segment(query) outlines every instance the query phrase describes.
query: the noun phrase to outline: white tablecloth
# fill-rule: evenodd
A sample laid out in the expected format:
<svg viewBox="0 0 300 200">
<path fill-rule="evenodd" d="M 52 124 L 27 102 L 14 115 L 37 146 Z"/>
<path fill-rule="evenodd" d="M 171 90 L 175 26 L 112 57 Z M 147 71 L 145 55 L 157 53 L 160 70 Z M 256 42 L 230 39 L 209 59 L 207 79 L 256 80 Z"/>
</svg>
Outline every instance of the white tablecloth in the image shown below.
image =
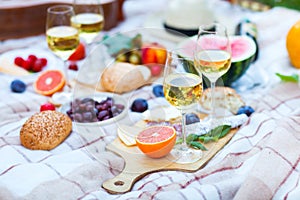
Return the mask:
<svg viewBox="0 0 300 200">
<path fill-rule="evenodd" d="M 286 35 L 289 29 L 300 17 L 299 12 L 282 8 L 277 8 L 261 13 L 254 13 L 229 6 L 225 3 L 216 1 L 219 6 L 215 8 L 224 23 L 229 23 L 231 18 L 237 21 L 242 18 L 247 17 L 257 25 L 259 33 L 258 41 L 260 50 L 260 57 L 250 68 L 247 76 L 253 77 L 253 73 L 259 73 L 257 82 L 262 84 L 250 90 L 239 92 L 247 105 L 251 105 L 256 111 L 240 129 L 232 139 L 206 166 L 194 173 L 189 173 L 177 171 L 169 171 L 152 173 L 137 181 L 130 192 L 118 195 L 109 194 L 101 186 L 104 181 L 117 175 L 122 169 L 124 165 L 124 160 L 118 156 L 105 150 L 105 145 L 109 144 L 116 136 L 117 123 L 90 129 L 75 127 L 72 133 L 61 145 L 50 151 L 34 151 L 26 149 L 20 144 L 19 135 L 20 129 L 25 120 L 34 113 L 39 111 L 39 106 L 47 101 L 46 97 L 36 94 L 29 83 L 25 93 L 19 94 L 11 92 L 9 86 L 11 80 L 15 78 L 4 74 L 0 74 L 0 111 L 0 199 L 170 199 L 300 199 L 299 151 L 300 142 L 300 94 L 299 85 L 292 83 L 284 84 L 275 76 L 275 72 L 290 74 L 299 72 L 290 65 L 285 45 Z M 124 5 L 126 20 L 107 33 L 111 34 L 121 31 L 130 31 L 137 28 L 142 28 L 150 15 L 166 7 L 165 1 L 127 1 Z M 35 37 L 17 40 L 2 41 L 0 48 L 1 52 L 22 47 L 46 49 L 43 35 Z M 142 97 L 148 99 L 150 106 L 155 106 L 156 99 L 151 91 L 151 86 L 146 86 L 132 93 L 125 94 L 124 97 Z M 128 123 L 128 119 L 132 123 L 141 117 L 136 113 L 129 112 L 127 117 L 118 123 Z M 153 34 L 153 38 L 162 38 Z"/>
</svg>

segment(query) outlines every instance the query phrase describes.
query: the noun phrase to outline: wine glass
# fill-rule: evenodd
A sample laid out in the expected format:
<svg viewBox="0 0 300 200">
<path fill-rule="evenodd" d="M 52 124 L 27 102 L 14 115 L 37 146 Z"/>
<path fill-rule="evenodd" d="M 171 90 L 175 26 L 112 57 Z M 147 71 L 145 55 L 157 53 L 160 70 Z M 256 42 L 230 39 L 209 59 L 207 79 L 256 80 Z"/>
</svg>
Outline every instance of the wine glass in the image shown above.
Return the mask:
<svg viewBox="0 0 300 200">
<path fill-rule="evenodd" d="M 102 6 L 100 1 L 98 0 L 74 0 L 73 2 L 74 12 L 75 10 L 75 15 L 72 19 L 72 26 L 76 27 L 79 31 L 80 36 L 88 45 L 91 44 L 96 37 L 103 28 L 104 26 L 104 14 Z"/>
<path fill-rule="evenodd" d="M 71 54 L 75 51 L 78 46 L 80 41 L 78 31 L 77 29 L 71 26 L 71 19 L 75 14 L 72 6 L 66 5 L 57 5 L 49 7 L 47 10 L 46 27 L 46 38 L 49 49 L 64 62 L 64 73 L 66 80 L 66 85 L 65 90 L 70 90 L 70 86 L 68 74 L 68 70 L 67 61 Z M 61 93 L 59 94 L 66 95 L 65 93 Z"/>
<path fill-rule="evenodd" d="M 176 107 L 181 112 L 182 118 L 182 134 L 183 142 L 176 145 L 171 152 L 171 155 L 175 158 L 174 162 L 183 164 L 196 162 L 198 160 L 202 157 L 202 151 L 191 148 L 188 146 L 186 138 L 186 113 L 195 107 L 199 101 L 203 93 L 202 78 L 201 74 L 197 75 L 189 72 L 186 66 L 188 61 L 184 58 L 180 57 L 178 53 L 180 50 L 169 51 L 168 53 L 164 72 L 163 85 L 164 94 L 166 99 L 171 105 Z"/>
<path fill-rule="evenodd" d="M 226 28 L 224 25 L 217 23 L 212 23 L 205 25 L 200 25 L 199 29 L 195 51 L 194 56 L 194 63 L 195 67 L 198 72 L 203 74 L 210 81 L 211 93 L 211 110 L 210 114 L 208 118 L 211 123 L 213 123 L 216 117 L 215 106 L 215 89 L 216 81 L 224 74 L 229 70 L 231 63 L 231 47 Z"/>
</svg>

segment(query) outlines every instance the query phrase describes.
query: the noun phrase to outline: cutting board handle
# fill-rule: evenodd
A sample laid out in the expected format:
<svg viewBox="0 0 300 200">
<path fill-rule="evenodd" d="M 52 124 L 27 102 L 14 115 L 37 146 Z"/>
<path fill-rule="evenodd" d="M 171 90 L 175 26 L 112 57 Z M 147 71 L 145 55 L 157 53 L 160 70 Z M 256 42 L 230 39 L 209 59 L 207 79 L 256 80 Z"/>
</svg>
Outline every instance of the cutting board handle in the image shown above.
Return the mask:
<svg viewBox="0 0 300 200">
<path fill-rule="evenodd" d="M 113 178 L 106 181 L 102 184 L 102 187 L 106 189 L 109 193 L 114 194 L 121 194 L 130 191 L 133 185 L 138 179 L 142 178 L 145 174 L 136 172 L 130 172 L 127 170 L 123 170 L 120 174 Z"/>
</svg>

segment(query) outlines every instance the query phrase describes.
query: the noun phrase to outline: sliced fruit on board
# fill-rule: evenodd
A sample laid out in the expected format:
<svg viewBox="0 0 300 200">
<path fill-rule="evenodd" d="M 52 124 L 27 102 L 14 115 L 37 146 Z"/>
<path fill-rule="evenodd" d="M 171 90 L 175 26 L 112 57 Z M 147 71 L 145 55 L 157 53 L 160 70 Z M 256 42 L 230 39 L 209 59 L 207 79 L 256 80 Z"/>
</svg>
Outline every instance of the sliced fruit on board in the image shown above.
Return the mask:
<svg viewBox="0 0 300 200">
<path fill-rule="evenodd" d="M 232 58 L 232 62 L 230 68 L 226 74 L 221 77 L 224 85 L 229 86 L 235 81 L 239 79 L 247 70 L 254 59 L 257 48 L 255 43 L 251 37 L 245 35 L 241 35 L 237 36 L 235 35 L 233 36 L 229 36 L 231 44 Z M 189 58 L 186 66 L 190 72 L 198 74 L 194 67 L 192 59 L 193 57 L 193 52 L 195 48 L 196 42 L 197 37 L 192 37 L 182 42 L 178 45 L 181 50 L 180 53 L 183 57 Z M 206 84 L 208 82 L 205 80 Z"/>
<path fill-rule="evenodd" d="M 46 70 L 39 75 L 34 83 L 34 88 L 37 93 L 47 96 L 50 96 L 56 92 L 61 90 L 64 86 L 66 81 L 65 78 L 64 74 L 59 70 Z"/>
<path fill-rule="evenodd" d="M 172 149 L 175 144 L 176 140 L 176 132 L 174 128 L 169 126 L 150 126 L 141 131 L 136 137 L 136 143 L 140 150 L 148 156 L 152 158 L 160 158 L 166 156 Z"/>
</svg>

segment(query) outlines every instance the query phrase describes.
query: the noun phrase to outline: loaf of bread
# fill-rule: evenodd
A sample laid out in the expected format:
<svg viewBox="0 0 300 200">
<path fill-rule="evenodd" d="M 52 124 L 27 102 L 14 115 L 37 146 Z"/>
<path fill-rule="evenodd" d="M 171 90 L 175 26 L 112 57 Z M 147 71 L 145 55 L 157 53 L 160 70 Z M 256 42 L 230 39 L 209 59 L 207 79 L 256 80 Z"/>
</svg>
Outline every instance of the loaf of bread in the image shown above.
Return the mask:
<svg viewBox="0 0 300 200">
<path fill-rule="evenodd" d="M 120 93 L 128 92 L 136 89 L 146 84 L 149 79 L 151 75 L 150 69 L 145 66 L 129 64 L 131 63 L 129 63 L 117 62 L 112 65 L 106 68 L 103 72 L 101 78 L 101 84 L 103 88 L 107 91 L 111 92 Z"/>
<path fill-rule="evenodd" d="M 68 137 L 71 132 L 72 128 L 72 122 L 70 118 L 65 114 L 55 111 L 44 111 L 35 114 L 30 117 L 23 125 L 20 131 L 20 138 L 21 144 L 25 147 L 29 149 L 36 150 L 50 150 L 56 147 L 64 141 Z"/>
<path fill-rule="evenodd" d="M 232 114 L 236 114 L 239 108 L 245 104 L 240 95 L 233 89 L 229 87 L 222 87 L 220 86 L 215 88 L 215 106 L 219 108 L 224 108 L 230 111 Z M 200 103 L 203 108 L 207 110 L 211 110 L 211 90 L 212 89 L 208 88 L 203 93 Z"/>
</svg>

